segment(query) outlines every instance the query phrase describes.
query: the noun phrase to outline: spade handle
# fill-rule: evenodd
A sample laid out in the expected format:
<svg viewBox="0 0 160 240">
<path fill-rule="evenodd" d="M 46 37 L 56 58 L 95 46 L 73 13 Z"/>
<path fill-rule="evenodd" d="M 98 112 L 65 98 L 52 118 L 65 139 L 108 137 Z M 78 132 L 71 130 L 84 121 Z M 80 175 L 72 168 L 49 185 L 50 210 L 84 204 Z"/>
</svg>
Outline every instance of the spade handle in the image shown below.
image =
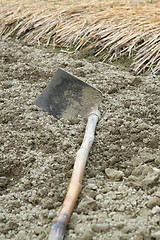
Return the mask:
<svg viewBox="0 0 160 240">
<path fill-rule="evenodd" d="M 76 158 L 69 187 L 64 201 L 58 216 L 57 222 L 52 226 L 50 231 L 48 240 L 63 240 L 66 227 L 68 223 L 73 210 L 78 197 L 81 190 L 81 185 L 86 162 L 89 152 L 94 140 L 95 130 L 98 121 L 100 117 L 100 113 L 97 109 L 96 111 L 91 112 L 88 117 L 87 125 L 85 131 L 85 133 L 82 144 L 79 150 L 77 151 Z"/>
</svg>

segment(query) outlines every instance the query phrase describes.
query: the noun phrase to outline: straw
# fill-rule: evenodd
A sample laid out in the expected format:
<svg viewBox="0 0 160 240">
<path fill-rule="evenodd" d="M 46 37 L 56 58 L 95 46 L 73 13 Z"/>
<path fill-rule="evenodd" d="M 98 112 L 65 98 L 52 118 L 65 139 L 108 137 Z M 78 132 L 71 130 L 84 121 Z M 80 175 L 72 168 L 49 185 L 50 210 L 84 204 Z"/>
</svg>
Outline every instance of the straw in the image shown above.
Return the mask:
<svg viewBox="0 0 160 240">
<path fill-rule="evenodd" d="M 1 0 L 0 19 L 0 35 L 5 39 L 9 37 L 15 36 L 25 41 L 33 44 L 36 43 L 53 47 L 58 46 L 66 48 L 71 50 L 75 49 L 75 52 L 85 49 L 89 50 L 94 48 L 96 57 L 99 55 L 105 60 L 113 61 L 125 54 L 129 58 L 133 58 L 133 62 L 131 66 L 138 74 L 147 70 L 153 73 L 159 73 L 160 69 L 160 61 L 159 57 L 160 51 L 160 4 L 159 0 L 150 1 L 150 0 L 123 1 L 114 0 L 116 1 L 85 0 L 78 1 L 68 0 L 39 0 L 34 1 L 28 0 L 11 0 L 13 1 Z"/>
</svg>

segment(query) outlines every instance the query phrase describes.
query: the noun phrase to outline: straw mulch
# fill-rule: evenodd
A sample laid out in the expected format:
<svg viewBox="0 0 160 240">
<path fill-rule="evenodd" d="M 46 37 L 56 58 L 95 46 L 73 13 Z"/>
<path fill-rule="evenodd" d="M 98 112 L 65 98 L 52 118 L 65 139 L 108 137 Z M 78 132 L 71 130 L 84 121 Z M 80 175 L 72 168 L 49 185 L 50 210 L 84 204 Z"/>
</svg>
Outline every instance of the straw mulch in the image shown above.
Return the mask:
<svg viewBox="0 0 160 240">
<path fill-rule="evenodd" d="M 114 60 L 125 54 L 133 58 L 132 68 L 138 73 L 148 70 L 154 73 L 160 72 L 160 0 L 117 0 L 113 1 L 99 0 L 82 0 L 78 1 L 70 0 L 22 0 L 13 0 L 9 1 L 3 0 L 0 7 L 0 36 L 3 36 L 5 39 L 11 36 L 15 36 L 28 42 L 49 45 L 53 47 L 60 46 L 77 51 L 83 48 L 94 49 L 96 56 L 101 55 L 104 59 Z"/>
</svg>

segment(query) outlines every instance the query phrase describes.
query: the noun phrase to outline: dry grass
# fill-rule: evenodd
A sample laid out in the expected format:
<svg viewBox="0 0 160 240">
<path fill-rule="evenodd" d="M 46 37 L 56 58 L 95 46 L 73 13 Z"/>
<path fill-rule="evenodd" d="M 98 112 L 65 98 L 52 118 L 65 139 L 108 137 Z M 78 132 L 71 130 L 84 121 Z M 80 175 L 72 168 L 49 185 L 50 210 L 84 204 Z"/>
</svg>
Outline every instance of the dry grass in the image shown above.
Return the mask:
<svg viewBox="0 0 160 240">
<path fill-rule="evenodd" d="M 124 54 L 128 54 L 129 57 L 133 56 L 133 61 L 132 68 L 138 73 L 149 70 L 157 74 L 160 70 L 160 0 L 117 0 L 113 1 L 97 0 L 82 0 L 78 1 L 68 0 L 37 0 L 33 1 L 29 0 L 15 0 L 9 1 L 3 0 L 1 1 L 0 20 L 0 36 L 7 38 L 14 35 L 28 42 L 49 45 L 53 47 L 58 46 L 64 47 L 68 49 L 74 48 L 77 51 L 83 48 L 89 49 L 94 48 L 96 51 L 96 55 L 102 54 L 103 59 L 115 60 Z"/>
</svg>

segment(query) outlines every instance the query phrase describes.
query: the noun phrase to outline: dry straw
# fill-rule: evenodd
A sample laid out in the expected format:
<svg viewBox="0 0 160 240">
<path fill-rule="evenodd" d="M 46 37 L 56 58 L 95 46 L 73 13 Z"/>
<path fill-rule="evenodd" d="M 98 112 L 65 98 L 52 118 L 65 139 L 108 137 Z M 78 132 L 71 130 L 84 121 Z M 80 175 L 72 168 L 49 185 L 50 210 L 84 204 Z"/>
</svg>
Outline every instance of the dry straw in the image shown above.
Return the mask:
<svg viewBox="0 0 160 240">
<path fill-rule="evenodd" d="M 20 0 L 11 0 L 13 1 L 2 0 L 0 8 L 0 36 L 3 36 L 5 39 L 11 36 L 15 36 L 28 42 L 49 45 L 53 47 L 58 46 L 65 47 L 77 51 L 83 48 L 92 49 L 96 50 L 96 56 L 101 54 L 104 60 L 108 58 L 111 62 L 125 54 L 133 58 L 132 68 L 138 73 L 144 72 L 145 70 L 149 70 L 154 73 L 160 72 L 160 0 L 117 0 L 113 1 L 99 0 L 82 0 L 78 1 L 68 0 Z"/>
</svg>

